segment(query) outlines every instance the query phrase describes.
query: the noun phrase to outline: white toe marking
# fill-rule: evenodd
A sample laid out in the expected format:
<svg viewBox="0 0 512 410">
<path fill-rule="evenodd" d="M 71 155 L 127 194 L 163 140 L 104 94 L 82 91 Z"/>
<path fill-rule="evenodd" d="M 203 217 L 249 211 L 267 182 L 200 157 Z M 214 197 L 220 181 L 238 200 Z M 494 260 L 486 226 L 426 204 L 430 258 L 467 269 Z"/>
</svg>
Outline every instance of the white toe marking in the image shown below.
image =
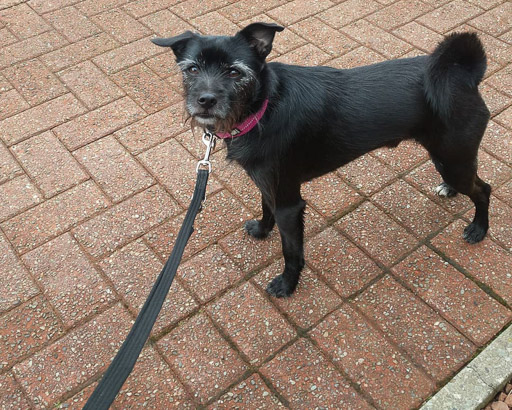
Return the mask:
<svg viewBox="0 0 512 410">
<path fill-rule="evenodd" d="M 436 194 L 442 197 L 447 197 L 450 191 L 449 187 L 448 187 L 444 184 L 439 184 L 435 189 Z"/>
</svg>

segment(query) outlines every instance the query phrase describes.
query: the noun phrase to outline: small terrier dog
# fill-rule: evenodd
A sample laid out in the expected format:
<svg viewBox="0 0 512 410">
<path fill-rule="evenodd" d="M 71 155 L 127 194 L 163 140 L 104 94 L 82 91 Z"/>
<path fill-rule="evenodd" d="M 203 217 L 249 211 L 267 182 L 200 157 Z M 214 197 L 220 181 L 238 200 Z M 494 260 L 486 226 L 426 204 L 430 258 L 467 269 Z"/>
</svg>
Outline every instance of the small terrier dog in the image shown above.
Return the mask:
<svg viewBox="0 0 512 410">
<path fill-rule="evenodd" d="M 275 24 L 252 23 L 233 36 L 203 36 L 188 31 L 172 38 L 158 38 L 151 40 L 157 45 L 171 48 L 182 71 L 187 111 L 194 123 L 217 134 L 227 142 L 227 158 L 238 162 L 253 180 L 262 193 L 262 219 L 246 222 L 245 229 L 255 238 L 264 239 L 277 223 L 281 237 L 285 265 L 283 273 L 268 283 L 267 292 L 276 297 L 289 296 L 294 292 L 304 265 L 303 244 L 305 203 L 300 194 L 301 183 L 323 175 L 379 147 L 395 147 L 404 139 L 413 139 L 426 148 L 443 180 L 436 190 L 440 196 L 452 196 L 459 192 L 468 196 L 476 207 L 474 219 L 464 230 L 464 239 L 471 244 L 482 241 L 488 229 L 488 211 L 491 187 L 477 176 L 477 154 L 490 114 L 478 90 L 478 86 L 486 70 L 486 56 L 480 41 L 475 33 L 454 33 L 445 38 L 430 55 L 401 59 L 350 69 L 340 70 L 324 66 L 312 67 L 290 65 L 274 62 L 266 63 L 276 33 L 285 28 Z"/>
</svg>

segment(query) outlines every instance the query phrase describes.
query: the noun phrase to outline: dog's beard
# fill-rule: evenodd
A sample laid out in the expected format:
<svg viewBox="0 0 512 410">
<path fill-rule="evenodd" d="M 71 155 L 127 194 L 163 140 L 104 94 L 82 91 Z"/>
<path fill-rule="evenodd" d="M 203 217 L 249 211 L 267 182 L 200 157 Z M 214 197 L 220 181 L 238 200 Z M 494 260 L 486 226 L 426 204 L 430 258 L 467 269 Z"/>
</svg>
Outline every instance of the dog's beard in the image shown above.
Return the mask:
<svg viewBox="0 0 512 410">
<path fill-rule="evenodd" d="M 230 133 L 235 127 L 235 125 L 243 121 L 243 107 L 235 105 L 236 106 L 229 110 L 227 115 L 224 117 L 213 116 L 208 118 L 203 118 L 191 114 L 187 106 L 185 106 L 185 123 L 190 121 L 191 127 L 192 129 L 197 128 L 205 128 L 213 132 L 223 132 Z"/>
</svg>

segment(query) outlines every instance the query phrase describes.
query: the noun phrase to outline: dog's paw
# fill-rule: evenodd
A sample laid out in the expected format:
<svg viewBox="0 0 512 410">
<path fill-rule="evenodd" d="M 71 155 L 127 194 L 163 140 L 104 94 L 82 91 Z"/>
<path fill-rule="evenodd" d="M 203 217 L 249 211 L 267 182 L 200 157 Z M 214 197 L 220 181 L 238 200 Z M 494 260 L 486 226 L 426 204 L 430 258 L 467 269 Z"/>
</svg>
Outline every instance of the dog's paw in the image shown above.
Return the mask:
<svg viewBox="0 0 512 410">
<path fill-rule="evenodd" d="M 248 234 L 257 239 L 264 239 L 269 236 L 270 231 L 266 230 L 261 227 L 261 222 L 257 220 L 250 220 L 245 223 L 245 230 L 246 230 Z"/>
<path fill-rule="evenodd" d="M 487 230 L 481 226 L 474 223 L 470 223 L 464 230 L 463 238 L 469 243 L 472 244 L 479 242 L 485 237 Z"/>
<path fill-rule="evenodd" d="M 283 275 L 279 275 L 272 280 L 267 286 L 266 290 L 270 295 L 278 298 L 287 297 L 291 296 L 295 289 L 298 283 L 290 283 Z"/>
<path fill-rule="evenodd" d="M 456 195 L 457 191 L 447 184 L 448 183 L 443 182 L 435 188 L 435 191 L 439 197 L 452 197 Z"/>
</svg>

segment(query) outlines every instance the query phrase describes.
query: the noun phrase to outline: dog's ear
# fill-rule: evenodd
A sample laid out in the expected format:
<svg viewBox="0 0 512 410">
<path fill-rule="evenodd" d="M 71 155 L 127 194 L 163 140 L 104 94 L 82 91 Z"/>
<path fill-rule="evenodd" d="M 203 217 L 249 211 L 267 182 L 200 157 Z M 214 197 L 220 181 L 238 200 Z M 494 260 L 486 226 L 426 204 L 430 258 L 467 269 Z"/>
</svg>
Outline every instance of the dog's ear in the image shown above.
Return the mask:
<svg viewBox="0 0 512 410">
<path fill-rule="evenodd" d="M 176 57 L 179 59 L 183 53 L 189 41 L 198 35 L 190 31 L 187 31 L 177 36 L 168 38 L 156 38 L 150 39 L 154 44 L 163 47 L 170 47 L 173 51 Z"/>
<path fill-rule="evenodd" d="M 262 58 L 265 58 L 272 51 L 272 43 L 276 32 L 280 32 L 284 30 L 284 27 L 271 23 L 252 23 L 236 34 L 246 39 Z"/>
</svg>

